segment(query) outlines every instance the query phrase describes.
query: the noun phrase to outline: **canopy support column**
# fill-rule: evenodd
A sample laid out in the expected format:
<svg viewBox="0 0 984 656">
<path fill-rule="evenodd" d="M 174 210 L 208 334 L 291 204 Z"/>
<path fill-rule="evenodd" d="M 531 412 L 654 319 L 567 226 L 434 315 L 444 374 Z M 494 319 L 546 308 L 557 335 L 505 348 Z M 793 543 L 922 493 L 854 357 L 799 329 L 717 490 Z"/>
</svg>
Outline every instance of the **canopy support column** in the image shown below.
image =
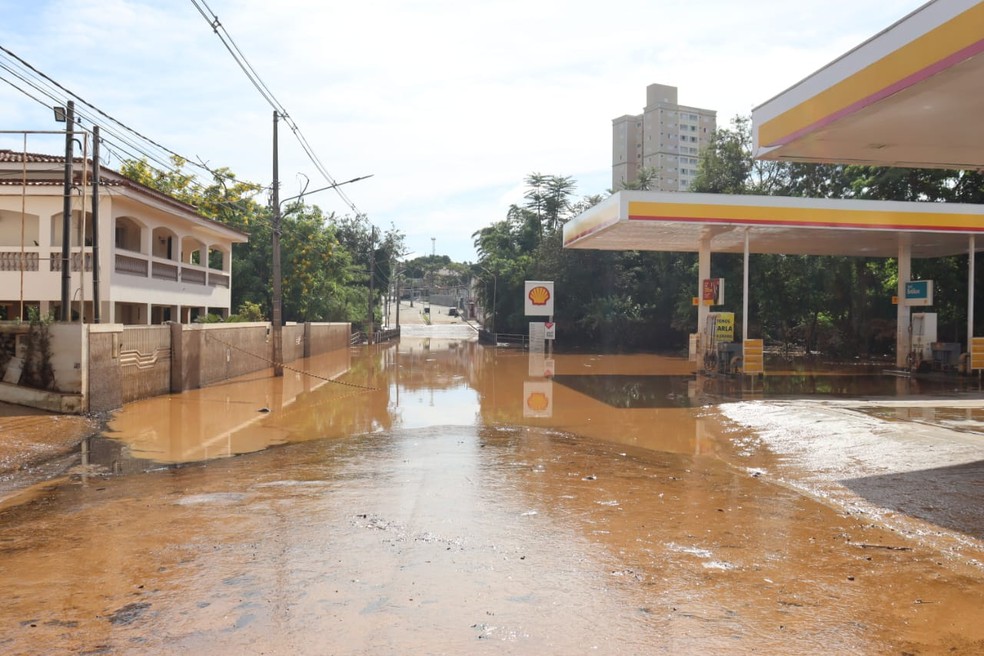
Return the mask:
<svg viewBox="0 0 984 656">
<path fill-rule="evenodd" d="M 968 252 L 968 289 L 967 322 L 967 345 L 966 352 L 970 354 L 972 342 L 974 335 L 974 317 L 975 309 L 974 305 L 975 283 L 975 256 L 976 244 L 975 235 L 971 234 L 969 237 Z"/>
<path fill-rule="evenodd" d="M 900 233 L 899 238 L 898 267 L 897 314 L 896 366 L 902 368 L 906 366 L 906 361 L 911 349 L 910 320 L 910 308 L 906 302 L 905 285 L 911 278 L 911 235 L 907 233 Z"/>
<path fill-rule="evenodd" d="M 703 298 L 703 281 L 710 278 L 711 264 L 711 250 L 710 246 L 711 236 L 705 236 L 700 239 L 698 258 L 698 272 L 697 291 L 696 295 L 698 299 L 698 320 L 697 333 L 702 334 L 705 328 L 708 314 L 710 313 L 710 306 L 704 303 Z"/>
<path fill-rule="evenodd" d="M 749 229 L 745 227 L 744 242 L 743 279 L 743 294 L 742 317 L 742 342 L 748 340 L 748 319 L 749 297 Z"/>
</svg>

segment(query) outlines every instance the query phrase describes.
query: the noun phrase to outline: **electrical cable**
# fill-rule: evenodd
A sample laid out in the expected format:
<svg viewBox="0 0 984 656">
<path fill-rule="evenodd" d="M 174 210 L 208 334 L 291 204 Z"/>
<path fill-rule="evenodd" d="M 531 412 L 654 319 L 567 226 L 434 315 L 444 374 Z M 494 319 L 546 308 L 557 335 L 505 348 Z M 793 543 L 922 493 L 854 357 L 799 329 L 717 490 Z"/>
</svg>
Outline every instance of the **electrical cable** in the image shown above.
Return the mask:
<svg viewBox="0 0 984 656">
<path fill-rule="evenodd" d="M 99 117 L 107 119 L 111 125 L 102 124 L 102 140 L 133 160 L 145 160 L 154 171 L 175 173 L 179 171 L 171 158 L 176 158 L 208 173 L 214 178 L 218 177 L 218 173 L 203 163 L 184 156 L 125 124 L 68 89 L 8 49 L 0 45 L 0 69 L 8 73 L 22 84 L 0 75 L 0 79 L 36 102 L 48 108 L 63 103 L 62 92 L 80 103 L 76 110 L 77 117 L 94 125 L 102 122 Z M 207 185 L 199 181 L 195 175 L 189 182 L 193 188 L 204 190 Z M 227 175 L 226 179 L 249 183 Z M 37 93 L 28 91 L 25 86 Z M 144 147 L 141 142 L 151 146 Z M 43 96 L 46 100 L 35 94 Z"/>
<path fill-rule="evenodd" d="M 217 16 L 208 5 L 206 0 L 190 0 L 209 25 L 260 94 L 285 122 L 311 162 L 322 176 L 332 185 L 338 184 L 318 157 L 296 123 L 290 116 L 286 109 L 276 98 L 243 54 Z M 360 211 L 339 186 L 333 186 L 334 190 L 340 199 L 359 217 L 365 218 L 365 214 Z"/>
<path fill-rule="evenodd" d="M 214 171 L 205 166 L 177 153 L 151 138 L 125 124 L 68 89 L 0 44 L 0 50 L 9 57 L 14 59 L 37 76 L 43 79 L 58 89 L 76 100 L 83 105 L 90 108 L 103 118 L 107 119 L 140 139 L 173 156 L 190 163 L 214 175 Z M 57 102 L 57 95 L 50 93 L 46 93 L 36 86 L 31 84 L 37 89 Z M 104 129 L 110 129 L 109 126 L 100 126 Z M 27 82 L 22 76 L 16 75 L 21 79 Z M 76 111 L 84 111 L 79 107 Z M 17 74 L 11 70 L 11 74 Z M 89 120 L 93 123 L 97 122 Z"/>
</svg>

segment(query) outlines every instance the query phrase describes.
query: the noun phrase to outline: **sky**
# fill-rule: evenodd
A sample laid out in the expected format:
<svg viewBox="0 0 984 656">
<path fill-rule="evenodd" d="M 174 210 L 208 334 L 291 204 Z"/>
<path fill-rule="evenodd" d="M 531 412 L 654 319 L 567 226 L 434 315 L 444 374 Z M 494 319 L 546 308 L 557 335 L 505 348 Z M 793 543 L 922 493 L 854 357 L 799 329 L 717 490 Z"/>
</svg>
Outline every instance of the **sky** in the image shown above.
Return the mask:
<svg viewBox="0 0 984 656">
<path fill-rule="evenodd" d="M 651 82 L 677 86 L 679 103 L 717 111 L 719 128 L 763 103 L 920 7 L 920 0 L 700 0 L 628 0 L 611 4 L 578 0 L 502 0 L 479 2 L 440 0 L 381 0 L 354 2 L 306 0 L 204 0 L 233 41 L 300 130 L 327 171 L 337 181 L 372 175 L 342 188 L 354 207 L 378 227 L 403 231 L 409 257 L 435 252 L 458 261 L 476 261 L 472 233 L 505 217 L 509 205 L 522 202 L 523 179 L 532 172 L 573 177 L 578 197 L 606 193 L 611 184 L 612 118 L 641 113 Z M 272 108 L 254 87 L 191 0 L 0 0 L 0 44 L 75 94 L 135 130 L 188 159 L 230 169 L 239 177 L 268 186 L 272 179 Z M 0 83 L 0 130 L 58 130 L 51 111 L 7 83 Z M 280 124 L 281 197 L 327 185 L 291 133 Z M 352 206 L 328 190 L 306 198 L 327 212 L 353 214 Z M 52 137 L 34 135 L 28 141 L 28 151 L 63 155 L 65 147 Z M 0 147 L 22 149 L 23 137 L 0 133 Z M 110 151 L 102 163 L 116 169 L 125 153 Z M 1 79 L 15 79 L 1 67 Z"/>
</svg>

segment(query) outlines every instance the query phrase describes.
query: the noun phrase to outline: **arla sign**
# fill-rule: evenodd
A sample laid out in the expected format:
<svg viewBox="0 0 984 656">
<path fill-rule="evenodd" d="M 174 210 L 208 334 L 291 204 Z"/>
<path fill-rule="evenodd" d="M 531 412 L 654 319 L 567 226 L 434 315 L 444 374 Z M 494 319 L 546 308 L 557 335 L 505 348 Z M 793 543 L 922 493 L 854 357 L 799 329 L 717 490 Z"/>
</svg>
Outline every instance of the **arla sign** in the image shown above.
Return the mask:
<svg viewBox="0 0 984 656">
<path fill-rule="evenodd" d="M 525 281 L 524 290 L 524 303 L 526 316 L 552 316 L 554 313 L 554 281 Z"/>
</svg>

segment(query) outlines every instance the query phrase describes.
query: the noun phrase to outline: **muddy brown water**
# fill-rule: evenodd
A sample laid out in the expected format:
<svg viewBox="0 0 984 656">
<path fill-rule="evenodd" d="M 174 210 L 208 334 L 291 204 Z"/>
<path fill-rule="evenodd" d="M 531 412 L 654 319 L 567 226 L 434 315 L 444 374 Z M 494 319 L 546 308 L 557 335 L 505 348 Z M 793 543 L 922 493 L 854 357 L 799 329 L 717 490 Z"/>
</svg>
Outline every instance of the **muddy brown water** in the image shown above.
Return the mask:
<svg viewBox="0 0 984 656">
<path fill-rule="evenodd" d="M 525 354 L 467 343 L 406 340 L 400 345 L 348 352 L 299 363 L 318 378 L 289 371 L 282 381 L 259 375 L 209 389 L 132 404 L 117 414 L 104 438 L 87 442 L 83 459 L 70 476 L 36 488 L 0 510 L 0 652 L 7 654 L 891 654 L 984 653 L 984 572 L 859 516 L 819 502 L 736 464 L 734 427 L 720 423 L 707 399 L 737 393 L 721 381 L 697 382 L 682 362 L 649 356 L 559 356 L 554 384 L 538 388 Z"/>
</svg>

